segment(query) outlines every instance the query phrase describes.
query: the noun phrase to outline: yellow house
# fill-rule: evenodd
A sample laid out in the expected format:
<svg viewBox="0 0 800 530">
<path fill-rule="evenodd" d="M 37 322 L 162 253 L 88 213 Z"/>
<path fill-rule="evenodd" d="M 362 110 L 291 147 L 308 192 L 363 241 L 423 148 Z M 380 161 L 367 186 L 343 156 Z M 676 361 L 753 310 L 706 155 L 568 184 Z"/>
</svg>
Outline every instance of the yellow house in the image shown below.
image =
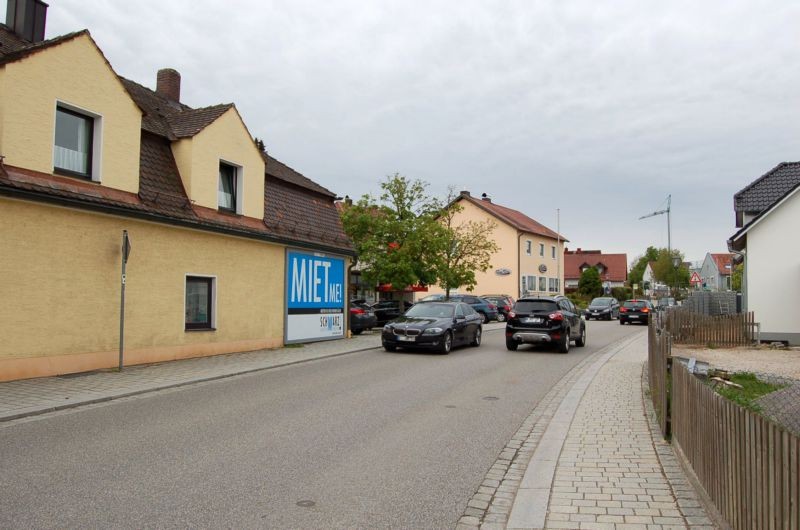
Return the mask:
<svg viewBox="0 0 800 530">
<path fill-rule="evenodd" d="M 127 365 L 276 347 L 285 343 L 342 338 L 346 332 L 345 310 L 346 276 L 353 252 L 334 207 L 336 195 L 258 149 L 234 104 L 192 108 L 180 102 L 180 75 L 171 69 L 159 70 L 156 91 L 117 76 L 87 30 L 44 41 L 42 24 L 10 19 L 7 27 L 0 26 L 0 291 L 0 381 L 61 374 Z M 17 17 L 36 10 L 16 9 Z M 41 26 L 39 35 L 24 31 Z"/>
<path fill-rule="evenodd" d="M 519 211 L 496 204 L 485 194 L 480 200 L 472 196 L 469 191 L 461 191 L 455 202 L 463 208 L 456 216 L 456 223 L 473 221 L 478 222 L 491 220 L 497 225 L 491 236 L 499 248 L 491 259 L 491 268 L 485 272 L 476 272 L 476 285 L 473 292 L 479 295 L 498 294 L 508 295 L 517 298 L 528 295 L 550 295 L 563 294 L 564 244 L 569 240 Z M 436 294 L 444 291 L 437 286 L 432 286 L 429 293 Z"/>
</svg>

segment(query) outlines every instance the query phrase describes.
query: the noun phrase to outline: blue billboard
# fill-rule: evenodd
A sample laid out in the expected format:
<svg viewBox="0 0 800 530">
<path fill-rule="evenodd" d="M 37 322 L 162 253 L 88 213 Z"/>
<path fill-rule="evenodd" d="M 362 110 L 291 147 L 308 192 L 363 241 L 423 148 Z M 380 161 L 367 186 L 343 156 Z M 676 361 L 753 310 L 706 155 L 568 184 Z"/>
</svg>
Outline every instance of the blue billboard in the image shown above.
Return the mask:
<svg viewBox="0 0 800 530">
<path fill-rule="evenodd" d="M 298 251 L 286 251 L 286 326 L 285 339 L 286 343 L 338 338 L 343 337 L 346 323 L 344 319 L 345 301 L 345 259 Z"/>
</svg>

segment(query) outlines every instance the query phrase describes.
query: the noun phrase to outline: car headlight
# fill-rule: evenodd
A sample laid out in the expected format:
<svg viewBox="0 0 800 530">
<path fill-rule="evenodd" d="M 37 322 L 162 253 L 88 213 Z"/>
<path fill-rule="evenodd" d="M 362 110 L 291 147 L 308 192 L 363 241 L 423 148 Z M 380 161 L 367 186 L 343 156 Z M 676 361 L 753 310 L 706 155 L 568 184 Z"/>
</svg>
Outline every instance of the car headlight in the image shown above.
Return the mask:
<svg viewBox="0 0 800 530">
<path fill-rule="evenodd" d="M 440 334 L 443 332 L 443 328 L 439 327 L 431 327 L 433 328 L 428 328 L 423 331 L 423 334 L 427 335 L 431 335 Z"/>
<path fill-rule="evenodd" d="M 383 326 L 383 331 L 391 332 L 393 329 L 391 325 L 387 324 Z"/>
</svg>

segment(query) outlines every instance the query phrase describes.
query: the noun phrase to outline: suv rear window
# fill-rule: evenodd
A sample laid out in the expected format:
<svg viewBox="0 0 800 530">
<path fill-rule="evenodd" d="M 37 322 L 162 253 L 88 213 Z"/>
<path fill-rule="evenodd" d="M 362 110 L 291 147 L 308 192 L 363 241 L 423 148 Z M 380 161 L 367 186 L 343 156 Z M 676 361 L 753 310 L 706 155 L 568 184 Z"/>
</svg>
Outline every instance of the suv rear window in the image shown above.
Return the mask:
<svg viewBox="0 0 800 530">
<path fill-rule="evenodd" d="M 515 304 L 514 311 L 522 313 L 529 313 L 537 311 L 556 311 L 558 308 L 555 301 L 543 300 L 520 300 Z"/>
<path fill-rule="evenodd" d="M 628 308 L 633 308 L 637 309 L 647 307 L 647 302 L 639 300 L 635 301 L 625 301 L 623 305 L 623 307 Z"/>
</svg>

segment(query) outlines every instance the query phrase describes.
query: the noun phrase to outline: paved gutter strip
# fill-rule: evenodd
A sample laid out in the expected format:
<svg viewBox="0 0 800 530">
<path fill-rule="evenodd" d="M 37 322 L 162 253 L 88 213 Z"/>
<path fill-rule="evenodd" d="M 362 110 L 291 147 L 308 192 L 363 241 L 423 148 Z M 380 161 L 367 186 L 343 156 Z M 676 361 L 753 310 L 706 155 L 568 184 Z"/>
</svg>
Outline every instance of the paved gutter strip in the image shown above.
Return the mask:
<svg viewBox="0 0 800 530">
<path fill-rule="evenodd" d="M 457 530 L 465 530 L 479 528 L 483 530 L 505 529 L 517 496 L 525 478 L 528 485 L 544 481 L 549 471 L 548 495 L 556 463 L 543 465 L 543 477 L 535 477 L 538 467 L 529 466 L 546 432 L 550 432 L 546 449 L 550 458 L 555 450 L 555 435 L 563 433 L 565 437 L 571 418 L 566 423 L 563 418 L 553 423 L 553 418 L 566 411 L 560 408 L 569 395 L 568 405 L 577 407 L 580 397 L 596 372 L 610 356 L 637 339 L 638 334 L 607 346 L 588 357 L 574 367 L 550 390 L 534 409 L 501 453 L 486 475 L 483 482 L 467 504 L 467 508 L 457 524 Z M 547 513 L 547 499 L 542 491 L 530 494 L 531 506 Z M 573 390 L 580 381 L 582 390 Z M 527 476 L 530 467 L 532 476 Z"/>
</svg>

